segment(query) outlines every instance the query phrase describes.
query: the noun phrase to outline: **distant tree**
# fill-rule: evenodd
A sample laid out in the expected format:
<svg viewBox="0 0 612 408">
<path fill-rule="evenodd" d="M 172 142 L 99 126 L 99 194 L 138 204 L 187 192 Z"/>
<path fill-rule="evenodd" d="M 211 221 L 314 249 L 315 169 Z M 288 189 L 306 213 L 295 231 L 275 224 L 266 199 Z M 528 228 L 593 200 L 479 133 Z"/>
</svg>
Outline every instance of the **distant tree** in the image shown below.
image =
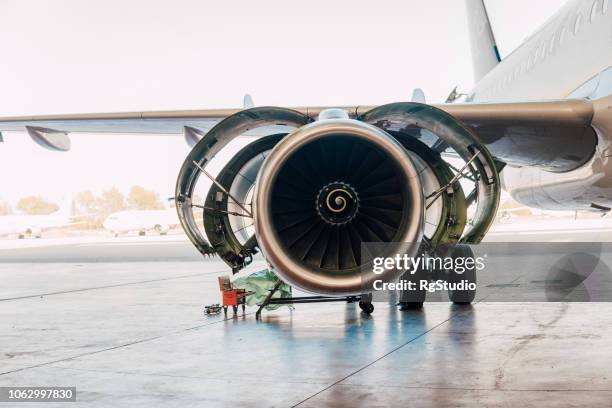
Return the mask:
<svg viewBox="0 0 612 408">
<path fill-rule="evenodd" d="M 103 191 L 101 195 L 96 197 L 92 192 L 88 191 L 79 192 L 75 198 L 76 213 L 80 216 L 79 221 L 84 228 L 95 229 L 102 228 L 104 222 L 108 216 L 112 213 L 124 210 L 126 207 L 126 201 L 124 195 L 115 187 L 108 190 Z"/>
<path fill-rule="evenodd" d="M 9 215 L 12 213 L 12 209 L 10 205 L 6 202 L 2 201 L 0 201 L 0 216 Z"/>
<path fill-rule="evenodd" d="M 16 205 L 16 209 L 24 213 L 24 214 L 33 215 L 49 214 L 58 210 L 59 206 L 54 203 L 48 202 L 40 196 L 26 196 L 28 197 L 21 198 Z"/>
<path fill-rule="evenodd" d="M 91 229 L 96 229 L 101 227 L 103 221 L 99 213 L 98 204 L 94 195 L 91 191 L 83 191 L 76 194 L 74 198 L 74 205 L 76 220 L 78 228 Z"/>
<path fill-rule="evenodd" d="M 102 213 L 109 214 L 115 212 L 124 210 L 126 207 L 126 203 L 124 195 L 115 187 L 105 191 L 100 196 L 96 198 L 96 206 L 99 212 Z"/>
<path fill-rule="evenodd" d="M 76 194 L 74 201 L 75 211 L 77 215 L 89 214 L 97 212 L 97 206 L 96 199 L 94 195 L 91 191 L 83 191 Z"/>
<path fill-rule="evenodd" d="M 139 186 L 133 186 L 130 190 L 128 197 L 128 204 L 129 208 L 140 210 L 152 210 L 163 209 L 164 207 L 159 197 L 159 194 L 149 190 L 147 190 L 143 187 Z"/>
</svg>

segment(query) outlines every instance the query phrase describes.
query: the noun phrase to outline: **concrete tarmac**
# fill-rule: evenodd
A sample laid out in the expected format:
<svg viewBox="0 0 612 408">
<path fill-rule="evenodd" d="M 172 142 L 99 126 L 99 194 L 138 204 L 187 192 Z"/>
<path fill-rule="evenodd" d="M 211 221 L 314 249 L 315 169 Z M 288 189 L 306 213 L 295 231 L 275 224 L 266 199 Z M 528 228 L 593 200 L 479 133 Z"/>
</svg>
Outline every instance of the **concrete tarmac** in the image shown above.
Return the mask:
<svg viewBox="0 0 612 408">
<path fill-rule="evenodd" d="M 248 308 L 246 314 L 204 317 L 203 305 L 220 301 L 216 277 L 228 270 L 219 260 L 204 260 L 182 240 L 142 239 L 94 241 L 81 245 L 75 242 L 30 243 L 0 251 L 0 386 L 77 386 L 76 403 L 45 403 L 44 407 L 327 407 L 407 407 L 612 407 L 612 302 L 480 302 L 463 308 L 444 302 L 427 303 L 423 310 L 401 312 L 393 305 L 378 302 L 373 316 L 363 315 L 356 305 L 339 303 L 304 305 L 264 312 L 262 322 L 255 321 L 254 308 Z M 41 407 L 41 403 L 0 404 L 0 406 Z M 259 260 L 252 270 L 264 267 Z"/>
</svg>

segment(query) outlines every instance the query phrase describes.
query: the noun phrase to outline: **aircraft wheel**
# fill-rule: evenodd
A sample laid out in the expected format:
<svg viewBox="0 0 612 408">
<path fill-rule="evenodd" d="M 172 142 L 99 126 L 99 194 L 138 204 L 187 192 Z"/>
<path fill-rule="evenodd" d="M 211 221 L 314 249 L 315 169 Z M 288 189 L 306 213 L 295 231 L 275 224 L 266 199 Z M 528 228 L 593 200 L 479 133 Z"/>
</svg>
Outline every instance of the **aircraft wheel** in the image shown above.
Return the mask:
<svg viewBox="0 0 612 408">
<path fill-rule="evenodd" d="M 360 301 L 359 304 L 360 309 L 364 312 L 364 313 L 369 314 L 373 313 L 374 309 L 374 305 L 370 302 L 366 302 Z"/>
<path fill-rule="evenodd" d="M 475 300 L 476 290 L 471 290 L 467 289 L 460 291 L 448 291 L 449 298 L 454 304 L 465 305 L 472 303 Z M 473 268 L 468 268 L 461 274 L 456 273 L 453 271 L 448 271 L 448 283 L 458 283 L 465 279 L 470 283 L 477 284 L 476 271 L 476 267 Z M 470 246 L 463 244 L 458 244 L 453 249 L 451 256 L 454 258 L 473 258 L 474 254 Z"/>
<path fill-rule="evenodd" d="M 422 280 L 429 280 L 428 272 L 424 268 L 420 268 L 412 274 L 409 272 L 405 273 L 400 279 L 412 282 L 417 287 L 413 290 L 408 290 L 402 291 L 400 297 L 398 305 L 400 311 L 411 310 L 417 310 L 423 308 L 424 301 L 426 300 L 426 290 L 421 289 L 420 282 Z"/>
<path fill-rule="evenodd" d="M 419 310 L 423 308 L 424 302 L 400 302 L 399 305 L 399 309 L 400 311 L 413 310 Z"/>
</svg>

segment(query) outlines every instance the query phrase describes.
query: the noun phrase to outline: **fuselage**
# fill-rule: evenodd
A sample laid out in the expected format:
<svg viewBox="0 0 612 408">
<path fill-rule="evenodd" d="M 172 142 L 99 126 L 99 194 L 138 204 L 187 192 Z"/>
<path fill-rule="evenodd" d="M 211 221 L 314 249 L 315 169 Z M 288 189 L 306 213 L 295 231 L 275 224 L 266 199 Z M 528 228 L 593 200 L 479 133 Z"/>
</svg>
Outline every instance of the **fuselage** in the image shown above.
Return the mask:
<svg viewBox="0 0 612 408">
<path fill-rule="evenodd" d="M 16 234 L 20 235 L 28 233 L 38 237 L 44 229 L 60 227 L 70 224 L 70 218 L 58 212 L 47 215 L 16 215 L 0 216 L 0 235 L 5 235 Z"/>
<path fill-rule="evenodd" d="M 596 99 L 612 95 L 612 3 L 608 0 L 572 0 L 567 3 L 538 30 L 479 81 L 467 98 L 467 102 L 503 102 L 555 100 L 574 98 Z M 608 159 L 611 136 L 605 129 L 609 126 L 597 126 L 594 122 L 593 127 L 598 135 L 598 145 L 594 156 L 582 167 L 566 173 L 553 173 L 530 167 L 506 167 L 502 172 L 504 188 L 518 201 L 528 206 L 545 209 L 598 210 L 612 207 L 612 162 Z M 610 119 L 605 118 L 606 125 L 612 122 L 612 114 Z"/>
<path fill-rule="evenodd" d="M 135 231 L 143 231 L 155 229 L 159 232 L 167 232 L 170 227 L 179 224 L 177 214 L 174 208 L 162 210 L 136 210 L 116 212 L 108 216 L 103 224 L 106 229 L 115 233 Z"/>
<path fill-rule="evenodd" d="M 582 85 L 601 72 L 612 66 L 612 6 L 608 0 L 571 0 L 520 46 L 506 57 L 478 83 L 468 97 L 468 101 L 481 102 L 520 101 L 566 99 Z M 608 87 L 612 94 L 612 82 Z"/>
</svg>

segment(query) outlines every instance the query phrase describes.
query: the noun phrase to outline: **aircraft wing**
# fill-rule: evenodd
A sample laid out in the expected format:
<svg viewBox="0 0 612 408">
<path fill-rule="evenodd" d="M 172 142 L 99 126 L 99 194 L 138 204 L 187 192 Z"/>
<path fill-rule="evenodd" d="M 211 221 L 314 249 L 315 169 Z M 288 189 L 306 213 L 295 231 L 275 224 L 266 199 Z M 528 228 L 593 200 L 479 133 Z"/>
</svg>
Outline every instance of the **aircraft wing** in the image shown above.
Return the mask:
<svg viewBox="0 0 612 408">
<path fill-rule="evenodd" d="M 562 172 L 571 170 L 586 162 L 593 154 L 597 145 L 597 132 L 606 132 L 607 127 L 612 127 L 608 118 L 612 109 L 612 96 L 595 101 L 583 100 L 570 100 L 514 103 L 458 103 L 433 105 L 447 112 L 471 128 L 498 160 L 514 166 L 534 166 L 550 171 Z M 53 144 L 59 139 L 59 150 L 68 150 L 70 146 L 61 143 L 61 136 L 72 132 L 105 133 L 182 134 L 194 131 L 201 136 L 223 119 L 243 109 L 211 109 L 207 110 L 161 111 L 10 117 L 0 117 L 0 131 L 26 131 L 38 142 L 46 147 L 54 148 Z M 304 107 L 294 109 L 315 118 L 326 107 Z M 375 107 L 371 106 L 344 107 L 353 118 Z"/>
<path fill-rule="evenodd" d="M 45 128 L 63 132 L 106 133 L 133 133 L 156 134 L 182 134 L 185 125 L 206 131 L 224 118 L 240 110 L 241 109 L 212 109 L 210 110 L 169 111 L 79 114 L 8 117 L 0 117 L 0 131 L 25 131 L 27 126 Z"/>
</svg>

